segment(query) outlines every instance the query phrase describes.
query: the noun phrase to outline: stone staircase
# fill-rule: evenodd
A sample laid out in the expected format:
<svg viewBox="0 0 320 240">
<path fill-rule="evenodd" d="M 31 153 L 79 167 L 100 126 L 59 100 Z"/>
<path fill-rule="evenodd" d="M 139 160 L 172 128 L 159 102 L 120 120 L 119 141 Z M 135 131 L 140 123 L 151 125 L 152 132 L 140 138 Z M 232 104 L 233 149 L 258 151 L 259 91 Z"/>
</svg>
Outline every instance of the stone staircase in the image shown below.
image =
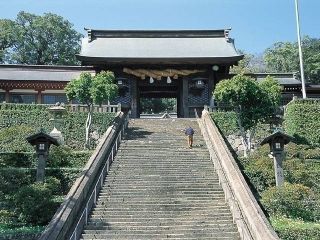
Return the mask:
<svg viewBox="0 0 320 240">
<path fill-rule="evenodd" d="M 130 121 L 126 136 L 122 142 L 114 162 L 106 179 L 98 200 L 84 229 L 81 239 L 127 239 L 198 239 L 240 239 L 236 226 L 233 222 L 231 212 L 224 199 L 224 195 L 211 161 L 197 123 L 195 119 L 135 119 Z M 195 128 L 194 149 L 187 148 L 187 141 L 183 131 L 188 126 Z"/>
</svg>

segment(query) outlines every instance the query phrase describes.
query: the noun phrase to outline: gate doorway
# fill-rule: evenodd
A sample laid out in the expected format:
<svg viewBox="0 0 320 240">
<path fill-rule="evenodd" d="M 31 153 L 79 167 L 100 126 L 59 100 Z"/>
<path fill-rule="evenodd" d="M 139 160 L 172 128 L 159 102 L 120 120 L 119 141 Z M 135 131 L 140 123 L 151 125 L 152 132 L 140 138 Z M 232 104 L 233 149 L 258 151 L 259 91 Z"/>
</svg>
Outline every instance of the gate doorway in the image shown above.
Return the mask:
<svg viewBox="0 0 320 240">
<path fill-rule="evenodd" d="M 140 102 L 139 107 L 140 105 L 139 113 L 140 111 L 140 117 L 152 117 L 159 118 L 163 116 L 163 115 L 167 113 L 172 117 L 176 117 L 177 115 L 177 99 L 175 98 L 140 98 Z"/>
<path fill-rule="evenodd" d="M 164 115 L 162 114 L 169 113 L 173 118 L 179 116 L 179 95 L 180 83 L 179 79 L 172 79 L 170 83 L 167 82 L 167 79 L 163 78 L 160 80 L 155 80 L 151 83 L 150 81 L 138 81 L 137 88 L 137 101 L 138 117 L 160 117 Z"/>
</svg>

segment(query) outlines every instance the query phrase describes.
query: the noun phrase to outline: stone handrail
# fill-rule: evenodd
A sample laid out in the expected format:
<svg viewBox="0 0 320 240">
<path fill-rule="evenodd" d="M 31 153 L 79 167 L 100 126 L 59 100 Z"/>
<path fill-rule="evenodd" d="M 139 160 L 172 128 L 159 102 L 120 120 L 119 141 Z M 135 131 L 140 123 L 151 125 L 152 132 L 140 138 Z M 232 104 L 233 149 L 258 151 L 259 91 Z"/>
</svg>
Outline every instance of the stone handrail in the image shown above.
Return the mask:
<svg viewBox="0 0 320 240">
<path fill-rule="evenodd" d="M 128 120 L 128 116 L 121 112 L 119 112 L 116 117 L 112 126 L 109 127 L 92 155 L 84 168 L 80 177 L 75 182 L 65 199 L 40 237 L 39 240 L 56 240 L 79 239 L 79 236 L 86 221 L 91 208 L 96 202 L 99 190 L 103 184 L 104 178 L 109 170 L 109 167 L 112 162 L 124 131 L 127 126 Z"/>
<path fill-rule="evenodd" d="M 211 118 L 208 111 L 204 110 L 202 113 L 202 118 L 198 120 L 201 130 L 203 134 L 219 177 L 219 180 L 225 193 L 226 199 L 230 206 L 234 220 L 237 225 L 241 239 L 270 240 L 279 240 L 279 238 L 267 219 L 252 193 L 241 172 L 236 162 L 228 148 L 223 138 L 215 124 Z"/>
</svg>

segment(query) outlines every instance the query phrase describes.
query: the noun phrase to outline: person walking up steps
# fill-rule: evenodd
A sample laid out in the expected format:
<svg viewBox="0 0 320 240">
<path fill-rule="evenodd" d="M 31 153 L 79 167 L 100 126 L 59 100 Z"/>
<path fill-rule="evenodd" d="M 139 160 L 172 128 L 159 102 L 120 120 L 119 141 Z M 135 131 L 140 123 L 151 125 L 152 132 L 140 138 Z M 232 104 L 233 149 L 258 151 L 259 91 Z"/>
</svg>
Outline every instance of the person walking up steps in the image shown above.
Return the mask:
<svg viewBox="0 0 320 240">
<path fill-rule="evenodd" d="M 194 131 L 192 127 L 188 127 L 185 131 L 185 135 L 187 135 L 188 146 L 191 150 L 193 143 L 193 139 Z"/>
</svg>

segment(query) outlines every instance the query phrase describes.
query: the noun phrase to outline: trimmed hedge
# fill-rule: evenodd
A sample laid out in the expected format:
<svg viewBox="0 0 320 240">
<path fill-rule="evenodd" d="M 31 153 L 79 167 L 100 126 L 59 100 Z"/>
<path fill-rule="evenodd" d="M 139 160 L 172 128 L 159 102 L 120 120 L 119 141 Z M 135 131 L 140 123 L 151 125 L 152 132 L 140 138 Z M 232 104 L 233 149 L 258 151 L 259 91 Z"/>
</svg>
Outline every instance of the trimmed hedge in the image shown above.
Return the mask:
<svg viewBox="0 0 320 240">
<path fill-rule="evenodd" d="M 61 146 L 57 147 L 51 145 L 49 157 L 48 155 L 47 167 L 52 168 L 56 167 L 71 168 L 82 168 L 86 163 L 90 157 L 93 151 L 83 150 L 85 151 L 75 151 L 65 146 Z M 6 152 L 4 153 L 0 153 L 0 168 L 13 167 L 30 168 L 37 167 L 37 157 L 35 152 Z"/>
<path fill-rule="evenodd" d="M 76 168 L 50 168 L 46 169 L 46 184 L 35 183 L 36 173 L 36 168 L 0 168 L 0 205 L 2 209 L 0 212 L 0 231 L 1 229 L 1 225 L 7 228 L 13 228 L 21 226 L 35 225 L 39 224 L 44 225 L 49 221 L 56 210 L 71 187 L 82 171 L 82 169 Z M 38 211 L 37 209 L 46 209 L 46 211 Z M 32 199 L 29 201 L 24 201 L 27 199 Z"/>
<path fill-rule="evenodd" d="M 44 228 L 43 226 L 31 227 L 22 227 L 10 228 L 2 227 L 0 224 L 0 240 L 16 240 L 20 239 L 27 240 L 38 240 Z"/>
<path fill-rule="evenodd" d="M 272 217 L 271 220 L 272 225 L 275 229 L 281 239 L 288 240 L 319 240 L 320 238 L 320 223 L 306 222 L 305 222 L 301 220 L 291 219 L 280 217 Z"/>
<path fill-rule="evenodd" d="M 285 113 L 285 117 L 284 126 L 287 133 L 295 137 L 297 143 L 310 144 L 316 146 L 320 146 L 320 100 L 308 99 L 299 99 L 292 101 L 287 105 Z"/>
<path fill-rule="evenodd" d="M 25 138 L 30 132 L 35 133 L 42 127 L 46 132 L 50 132 L 54 128 L 50 120 L 51 117 L 46 107 L 39 105 L 21 105 L 23 106 L 14 105 L 0 104 L 0 134 L 5 141 L 0 141 L 0 152 L 9 151 L 8 147 L 20 151 L 33 151 L 32 147 L 26 143 Z M 87 116 L 87 112 L 67 112 L 64 116 L 64 123 L 61 130 L 65 140 L 65 144 L 74 149 L 78 150 L 83 149 L 85 138 L 85 124 Z M 115 113 L 93 113 L 92 124 L 92 131 L 98 137 L 102 135 L 110 125 L 115 116 Z M 16 134 L 19 134 L 18 143 L 10 144 L 10 142 Z M 97 144 L 97 139 L 93 139 L 92 144 L 93 149 Z M 7 106 L 11 107 L 7 111 Z M 21 145 L 24 140 L 25 143 Z M 20 150 L 21 147 L 25 148 Z M 20 134 L 22 128 L 23 130 Z"/>
<path fill-rule="evenodd" d="M 283 163 L 283 167 L 285 179 L 288 183 L 302 184 L 310 188 L 314 191 L 320 193 L 320 186 L 318 182 L 320 178 L 320 158 L 319 156 L 320 148 L 311 148 L 305 145 L 299 145 L 291 143 L 286 146 L 286 158 Z M 250 181 L 259 193 L 261 193 L 270 187 L 275 186 L 275 181 L 273 160 L 268 157 L 270 150 L 268 144 L 260 147 L 247 158 L 238 158 L 241 164 L 244 172 Z M 307 159 L 306 157 L 310 158 L 312 159 Z"/>
<path fill-rule="evenodd" d="M 284 240 L 319 240 L 320 238 L 320 228 L 316 227 L 312 228 L 305 228 L 307 229 L 302 228 L 288 227 L 286 228 L 276 229 L 280 238 Z"/>
<path fill-rule="evenodd" d="M 270 213 L 273 215 L 277 215 L 289 217 L 289 218 L 302 219 L 306 221 L 316 221 L 320 220 L 320 201 L 318 196 L 309 188 L 303 185 L 299 184 L 292 184 L 286 183 L 280 187 L 272 187 L 263 192 L 261 201 L 262 203 L 268 211 Z"/>
<path fill-rule="evenodd" d="M 36 176 L 36 168 L 0 168 L 0 193 L 7 195 L 11 195 L 15 193 L 22 187 L 35 182 Z M 82 171 L 82 168 L 46 168 L 46 177 L 54 177 L 58 179 L 61 183 L 61 187 L 62 189 L 61 194 L 66 194 L 69 190 L 73 183 Z"/>
<path fill-rule="evenodd" d="M 21 187 L 15 195 L 13 199 L 13 203 L 15 207 L 15 212 L 19 213 L 18 217 L 19 221 L 37 226 L 38 225 L 44 225 L 48 223 L 61 203 L 62 202 L 55 201 L 54 196 L 58 190 L 60 183 L 59 181 L 47 181 L 44 183 L 35 183 Z"/>
</svg>

